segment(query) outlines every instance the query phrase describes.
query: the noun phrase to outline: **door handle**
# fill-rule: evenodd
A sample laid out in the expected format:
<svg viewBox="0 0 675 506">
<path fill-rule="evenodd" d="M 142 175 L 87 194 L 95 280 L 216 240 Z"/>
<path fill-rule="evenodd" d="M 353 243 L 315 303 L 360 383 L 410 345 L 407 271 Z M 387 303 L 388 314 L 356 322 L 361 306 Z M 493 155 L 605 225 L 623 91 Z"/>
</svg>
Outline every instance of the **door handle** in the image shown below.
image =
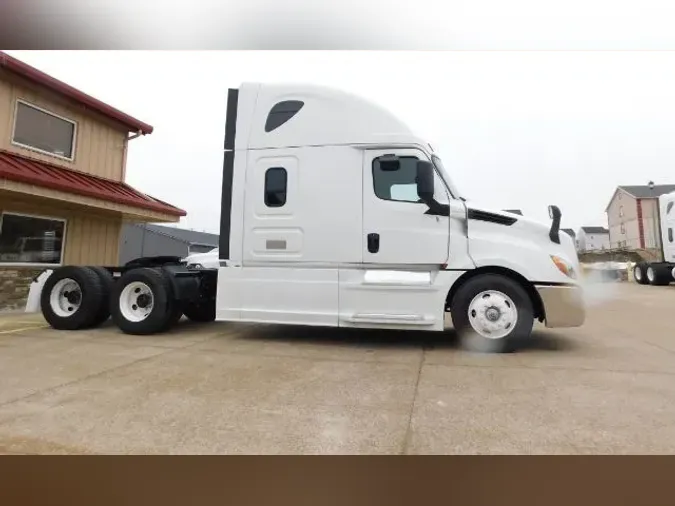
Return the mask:
<svg viewBox="0 0 675 506">
<path fill-rule="evenodd" d="M 367 237 L 367 243 L 368 251 L 371 253 L 377 253 L 379 250 L 379 234 L 375 233 L 370 233 Z"/>
</svg>

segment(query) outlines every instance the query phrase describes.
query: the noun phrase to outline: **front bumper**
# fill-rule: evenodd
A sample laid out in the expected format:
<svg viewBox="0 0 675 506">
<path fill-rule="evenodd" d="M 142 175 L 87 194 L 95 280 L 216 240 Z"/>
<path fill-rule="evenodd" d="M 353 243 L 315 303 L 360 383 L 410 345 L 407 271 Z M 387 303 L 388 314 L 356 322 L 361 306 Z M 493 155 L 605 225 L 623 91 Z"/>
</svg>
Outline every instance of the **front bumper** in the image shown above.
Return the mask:
<svg viewBox="0 0 675 506">
<path fill-rule="evenodd" d="M 578 286 L 568 285 L 558 285 L 554 286 L 536 285 L 535 287 L 543 303 L 545 315 L 545 325 L 550 328 L 571 327 L 578 327 L 584 324 L 586 313 L 582 289 Z"/>
</svg>

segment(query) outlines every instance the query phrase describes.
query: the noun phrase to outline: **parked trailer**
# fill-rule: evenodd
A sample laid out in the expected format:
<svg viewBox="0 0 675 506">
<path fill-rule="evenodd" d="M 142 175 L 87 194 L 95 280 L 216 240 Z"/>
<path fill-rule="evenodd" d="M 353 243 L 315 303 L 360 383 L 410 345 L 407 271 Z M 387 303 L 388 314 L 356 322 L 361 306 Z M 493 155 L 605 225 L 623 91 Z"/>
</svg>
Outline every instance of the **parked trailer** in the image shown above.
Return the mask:
<svg viewBox="0 0 675 506">
<path fill-rule="evenodd" d="M 461 342 L 491 353 L 511 350 L 515 342 L 530 336 L 535 318 L 550 327 L 582 326 L 585 316 L 583 298 L 577 275 L 580 266 L 572 238 L 560 231 L 561 210 L 550 205 L 550 225 L 515 214 L 476 205 L 463 198 L 435 151 L 388 111 L 361 98 L 325 87 L 246 84 L 229 91 L 226 117 L 219 248 L 208 257 L 184 261 L 174 258 L 146 259 L 121 267 L 60 267 L 33 285 L 32 301 L 39 297 L 41 310 L 52 328 L 74 330 L 98 325 L 110 315 L 123 333 L 148 334 L 165 331 L 183 314 L 192 320 L 272 323 L 340 327 L 443 331 L 446 311 L 450 313 Z"/>
<path fill-rule="evenodd" d="M 675 192 L 659 196 L 657 210 L 657 221 L 659 225 L 659 234 L 661 239 L 660 252 L 660 260 L 656 262 L 638 262 L 633 268 L 633 276 L 636 282 L 640 284 L 646 284 L 658 286 L 668 285 L 675 280 L 675 211 L 672 210 L 675 205 Z"/>
</svg>

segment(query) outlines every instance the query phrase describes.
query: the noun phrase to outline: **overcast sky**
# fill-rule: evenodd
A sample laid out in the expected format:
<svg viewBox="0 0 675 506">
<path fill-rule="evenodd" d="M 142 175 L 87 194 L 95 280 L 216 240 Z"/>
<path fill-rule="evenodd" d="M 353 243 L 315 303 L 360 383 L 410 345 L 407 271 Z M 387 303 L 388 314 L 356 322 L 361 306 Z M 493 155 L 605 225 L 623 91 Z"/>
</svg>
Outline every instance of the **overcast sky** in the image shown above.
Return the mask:
<svg viewBox="0 0 675 506">
<path fill-rule="evenodd" d="M 236 87 L 243 81 L 276 82 L 303 82 L 335 86 L 375 100 L 393 111 L 434 146 L 457 185 L 467 197 L 487 202 L 498 208 L 521 208 L 526 215 L 547 220 L 547 204 L 557 204 L 563 212 L 563 227 L 577 228 L 583 225 L 607 225 L 604 210 L 617 184 L 675 183 L 675 52 L 148 52 L 49 52 L 7 51 L 14 56 L 156 127 L 154 134 L 131 141 L 128 160 L 127 183 L 188 211 L 180 226 L 213 232 L 218 232 L 226 93 L 228 87 Z"/>
</svg>

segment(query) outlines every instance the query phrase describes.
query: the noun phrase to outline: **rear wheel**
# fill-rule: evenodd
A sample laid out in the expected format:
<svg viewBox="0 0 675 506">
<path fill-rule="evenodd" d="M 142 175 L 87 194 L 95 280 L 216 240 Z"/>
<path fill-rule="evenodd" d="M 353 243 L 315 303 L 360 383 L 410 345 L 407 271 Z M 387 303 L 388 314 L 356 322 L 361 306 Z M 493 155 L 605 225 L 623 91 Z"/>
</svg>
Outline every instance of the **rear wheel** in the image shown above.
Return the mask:
<svg viewBox="0 0 675 506">
<path fill-rule="evenodd" d="M 41 308 L 43 316 L 52 328 L 59 330 L 77 330 L 90 327 L 97 317 L 99 309 L 104 297 L 104 287 L 97 273 L 86 267 L 64 266 L 55 270 L 46 281 L 41 294 Z"/>
<path fill-rule="evenodd" d="M 528 294 L 520 284 L 504 276 L 493 274 L 483 274 L 469 280 L 459 288 L 451 303 L 451 313 L 453 324 L 458 334 L 462 346 L 469 350 L 490 353 L 511 352 L 519 341 L 529 338 L 533 327 L 534 317 L 532 302 Z"/>
<path fill-rule="evenodd" d="M 173 307 L 173 295 L 170 284 L 161 271 L 150 268 L 139 268 L 127 272 L 115 284 L 111 298 L 111 316 L 116 325 L 124 332 L 128 334 L 143 335 L 153 334 L 167 329 L 174 314 Z"/>
<path fill-rule="evenodd" d="M 633 276 L 636 282 L 643 285 L 648 283 L 647 279 L 646 270 L 647 266 L 644 262 L 640 262 L 635 265 L 633 269 Z"/>
<path fill-rule="evenodd" d="M 105 268 L 97 266 L 87 267 L 95 272 L 96 272 L 102 284 L 103 290 L 103 296 L 97 313 L 91 325 L 95 328 L 105 322 L 110 316 L 110 298 L 114 283 L 113 275 Z"/>
<path fill-rule="evenodd" d="M 669 284 L 671 280 L 671 275 L 670 271 L 666 265 L 648 265 L 646 271 L 646 277 L 650 285 L 657 286 L 664 286 Z"/>
</svg>

